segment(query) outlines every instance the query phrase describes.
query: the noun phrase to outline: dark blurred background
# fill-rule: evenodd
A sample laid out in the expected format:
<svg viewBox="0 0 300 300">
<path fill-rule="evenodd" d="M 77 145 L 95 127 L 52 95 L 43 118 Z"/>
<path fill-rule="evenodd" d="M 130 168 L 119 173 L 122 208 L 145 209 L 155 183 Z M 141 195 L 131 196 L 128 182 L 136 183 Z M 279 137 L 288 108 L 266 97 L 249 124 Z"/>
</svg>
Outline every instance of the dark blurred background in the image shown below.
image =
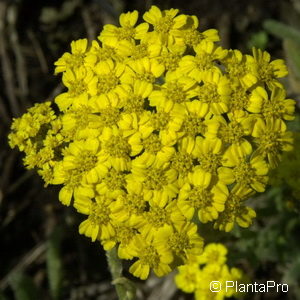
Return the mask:
<svg viewBox="0 0 300 300">
<path fill-rule="evenodd" d="M 248 54 L 253 46 L 265 49 L 275 58 L 287 58 L 290 74 L 285 81 L 289 96 L 299 101 L 300 87 L 300 46 L 290 37 L 273 28 L 267 20 L 272 19 L 297 31 L 300 27 L 300 0 L 193 0 L 189 1 L 171 0 L 162 1 L 118 0 L 97 0 L 91 1 L 69 0 L 52 0 L 36 1 L 22 0 L 8 1 L 0 0 L 0 207 L 0 299 L 116 299 L 106 262 L 105 254 L 100 245 L 78 234 L 79 216 L 70 208 L 63 207 L 57 200 L 58 187 L 44 187 L 41 179 L 32 171 L 25 170 L 22 166 L 22 156 L 18 151 L 9 149 L 7 138 L 12 118 L 19 117 L 36 102 L 51 100 L 64 90 L 60 76 L 54 76 L 53 64 L 69 47 L 72 40 L 88 37 L 90 41 L 96 38 L 105 23 L 118 24 L 118 17 L 121 12 L 137 9 L 141 15 L 154 4 L 162 9 L 179 8 L 182 13 L 199 16 L 200 22 L 200 31 L 217 27 L 221 36 L 221 45 L 228 48 L 236 48 Z M 236 230 L 225 236 L 221 234 L 218 238 L 230 245 L 230 264 L 242 268 L 253 281 L 274 280 L 289 284 L 290 290 L 287 294 L 250 294 L 244 299 L 299 299 L 300 265 L 300 241 L 299 202 L 288 186 L 281 185 L 268 190 L 266 194 L 252 200 L 258 212 L 257 221 L 250 229 Z M 186 295 L 175 289 L 171 275 L 163 279 L 151 278 L 146 282 L 136 281 L 138 289 L 138 299 L 163 300 L 192 299 L 192 295 Z M 291 126 L 299 132 L 299 117 Z M 299 170 L 295 170 L 295 176 L 299 176 Z"/>
</svg>

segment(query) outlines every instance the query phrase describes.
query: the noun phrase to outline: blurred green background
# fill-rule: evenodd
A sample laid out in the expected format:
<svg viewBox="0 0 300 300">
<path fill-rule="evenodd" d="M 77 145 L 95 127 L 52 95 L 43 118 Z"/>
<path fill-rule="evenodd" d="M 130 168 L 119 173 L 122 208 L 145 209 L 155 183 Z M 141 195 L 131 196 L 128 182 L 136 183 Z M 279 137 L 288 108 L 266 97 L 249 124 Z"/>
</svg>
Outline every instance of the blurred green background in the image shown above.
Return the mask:
<svg viewBox="0 0 300 300">
<path fill-rule="evenodd" d="M 0 257 L 0 299 L 54 299 L 104 299 L 116 299 L 104 253 L 100 245 L 78 234 L 77 228 L 81 217 L 69 208 L 63 207 L 57 200 L 58 187 L 44 187 L 41 180 L 34 172 L 25 170 L 22 166 L 22 158 L 18 151 L 12 151 L 7 144 L 7 136 L 12 118 L 21 116 L 33 103 L 52 99 L 63 91 L 60 76 L 54 76 L 53 64 L 64 52 L 68 51 L 71 40 L 87 37 L 91 40 L 96 38 L 105 23 L 117 24 L 120 12 L 137 9 L 142 15 L 153 3 L 162 9 L 179 8 L 182 13 L 198 15 L 200 22 L 200 30 L 217 27 L 221 36 L 221 45 L 228 48 L 236 48 L 248 54 L 253 46 L 267 50 L 274 58 L 286 58 L 290 74 L 284 81 L 289 97 L 297 100 L 297 117 L 289 126 L 296 132 L 300 131 L 299 105 L 300 97 L 300 0 L 195 0 L 187 1 L 95 0 L 91 1 L 69 0 L 55 0 L 35 1 L 23 0 L 7 1 L 1 0 L 0 5 L 0 145 L 0 232 L 1 236 Z M 229 265 L 239 267 L 250 277 L 252 282 L 264 282 L 271 280 L 289 284 L 289 293 L 248 294 L 244 299 L 300 299 L 300 148 L 296 146 L 294 152 L 287 154 L 281 166 L 272 176 L 274 186 L 261 195 L 247 202 L 257 210 L 257 218 L 250 229 L 235 229 L 229 234 L 213 233 L 209 225 L 202 229 L 208 241 L 223 242 L 229 247 Z M 182 300 L 194 298 L 175 289 L 172 274 L 162 279 L 151 277 L 147 282 L 137 281 L 137 298 L 153 300 Z"/>
</svg>

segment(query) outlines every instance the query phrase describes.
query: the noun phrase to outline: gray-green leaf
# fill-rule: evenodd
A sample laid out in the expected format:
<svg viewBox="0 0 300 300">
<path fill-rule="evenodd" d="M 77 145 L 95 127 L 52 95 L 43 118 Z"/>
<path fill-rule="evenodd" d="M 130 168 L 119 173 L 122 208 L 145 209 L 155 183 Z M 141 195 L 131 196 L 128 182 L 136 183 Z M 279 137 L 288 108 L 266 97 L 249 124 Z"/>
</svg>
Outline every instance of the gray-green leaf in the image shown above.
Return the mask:
<svg viewBox="0 0 300 300">
<path fill-rule="evenodd" d="M 53 232 L 48 241 L 47 254 L 47 269 L 49 285 L 52 298 L 56 300 L 60 298 L 62 289 L 63 273 L 63 268 L 61 256 L 61 250 L 62 230 L 59 226 Z"/>
</svg>

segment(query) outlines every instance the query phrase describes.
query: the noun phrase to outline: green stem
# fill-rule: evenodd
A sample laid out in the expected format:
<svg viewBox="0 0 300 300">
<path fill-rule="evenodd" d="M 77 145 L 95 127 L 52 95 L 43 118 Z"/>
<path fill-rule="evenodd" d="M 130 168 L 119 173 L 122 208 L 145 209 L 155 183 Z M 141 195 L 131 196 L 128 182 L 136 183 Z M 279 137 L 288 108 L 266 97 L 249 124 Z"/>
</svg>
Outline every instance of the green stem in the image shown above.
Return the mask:
<svg viewBox="0 0 300 300">
<path fill-rule="evenodd" d="M 131 281 L 125 277 L 122 276 L 122 263 L 119 257 L 118 256 L 116 247 L 114 247 L 114 248 L 106 252 L 107 259 L 109 268 L 112 276 L 113 281 L 111 282 L 115 285 L 116 289 L 116 290 L 119 300 L 133 300 L 136 298 L 135 295 L 135 287 L 132 281 Z"/>
</svg>

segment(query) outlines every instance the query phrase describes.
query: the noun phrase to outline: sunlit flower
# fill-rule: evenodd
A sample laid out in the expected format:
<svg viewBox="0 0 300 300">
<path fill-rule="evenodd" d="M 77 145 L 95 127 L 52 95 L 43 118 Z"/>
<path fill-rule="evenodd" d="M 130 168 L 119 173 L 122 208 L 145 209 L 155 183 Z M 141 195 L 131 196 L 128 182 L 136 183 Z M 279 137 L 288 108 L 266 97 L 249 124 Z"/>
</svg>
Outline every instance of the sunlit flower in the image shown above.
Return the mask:
<svg viewBox="0 0 300 300">
<path fill-rule="evenodd" d="M 171 272 L 171 268 L 169 264 L 173 261 L 173 257 L 171 252 L 166 248 L 164 244 L 154 239 L 147 239 L 140 235 L 136 235 L 135 240 L 135 255 L 138 259 L 130 268 L 129 270 L 132 274 L 141 279 L 146 279 L 149 275 L 150 270 L 153 269 L 156 275 L 160 277 L 165 275 Z"/>
<path fill-rule="evenodd" d="M 65 54 L 54 63 L 56 66 L 55 70 L 55 74 L 62 72 L 64 72 L 69 69 L 74 69 L 79 68 L 79 67 L 84 65 L 84 61 L 87 50 L 88 43 L 87 39 L 79 39 L 81 40 L 73 41 L 71 43 L 71 53 L 66 52 Z"/>
<path fill-rule="evenodd" d="M 122 13 L 119 18 L 120 27 L 115 26 L 110 24 L 104 25 L 103 31 L 101 33 L 98 38 L 103 44 L 115 47 L 117 43 L 123 40 L 127 40 L 132 42 L 136 39 L 142 39 L 148 30 L 149 24 L 145 23 L 142 23 L 137 26 L 136 25 L 138 18 L 138 13 L 135 9 L 133 12 Z"/>
<path fill-rule="evenodd" d="M 35 169 L 47 185 L 59 185 L 60 191 L 58 197 L 62 204 L 73 207 L 86 218 L 79 224 L 79 232 L 102 245 L 105 250 L 116 248 L 119 258 L 133 260 L 129 272 L 141 279 L 146 279 L 152 271 L 158 276 L 164 276 L 181 264 L 176 280 L 178 287 L 195 295 L 198 300 L 218 300 L 236 295 L 233 291 L 213 293 L 208 289 L 210 281 L 240 280 L 242 276 L 238 269 L 230 269 L 225 263 L 227 250 L 220 244 L 207 245 L 202 255 L 204 240 L 199 232 L 207 225 L 226 232 L 233 230 L 235 223 L 244 228 L 250 226 L 256 213 L 245 201 L 256 193 L 265 191 L 270 170 L 277 166 L 284 152 L 292 150 L 293 137 L 287 126 L 287 122 L 294 119 L 295 101 L 288 98 L 284 86 L 277 79 L 286 76 L 287 70 L 283 60 L 272 60 L 268 52 L 254 49 L 250 56 L 235 49 L 228 50 L 220 46 L 218 31 L 214 29 L 200 30 L 198 17 L 179 13 L 178 9 L 163 10 L 153 5 L 144 14 L 142 23 L 138 23 L 139 14 L 136 10 L 120 14 L 118 26 L 106 24 L 96 40 L 79 39 L 71 42 L 71 51 L 63 54 L 55 63 L 55 74 L 62 73 L 62 83 L 65 89 L 50 102 L 35 105 L 22 116 L 13 120 L 8 144 L 24 153 L 23 163 L 27 169 Z M 290 167 L 281 173 L 297 192 L 300 186 L 296 176 L 290 176 Z"/>
<path fill-rule="evenodd" d="M 179 9 L 173 9 L 161 11 L 157 6 L 152 5 L 149 11 L 148 11 L 143 15 L 143 19 L 150 24 L 153 25 L 154 30 L 146 36 L 146 41 L 150 43 L 161 43 L 169 45 L 173 45 L 176 32 L 176 30 L 182 28 L 186 24 L 187 20 L 187 15 L 178 15 Z"/>
</svg>

